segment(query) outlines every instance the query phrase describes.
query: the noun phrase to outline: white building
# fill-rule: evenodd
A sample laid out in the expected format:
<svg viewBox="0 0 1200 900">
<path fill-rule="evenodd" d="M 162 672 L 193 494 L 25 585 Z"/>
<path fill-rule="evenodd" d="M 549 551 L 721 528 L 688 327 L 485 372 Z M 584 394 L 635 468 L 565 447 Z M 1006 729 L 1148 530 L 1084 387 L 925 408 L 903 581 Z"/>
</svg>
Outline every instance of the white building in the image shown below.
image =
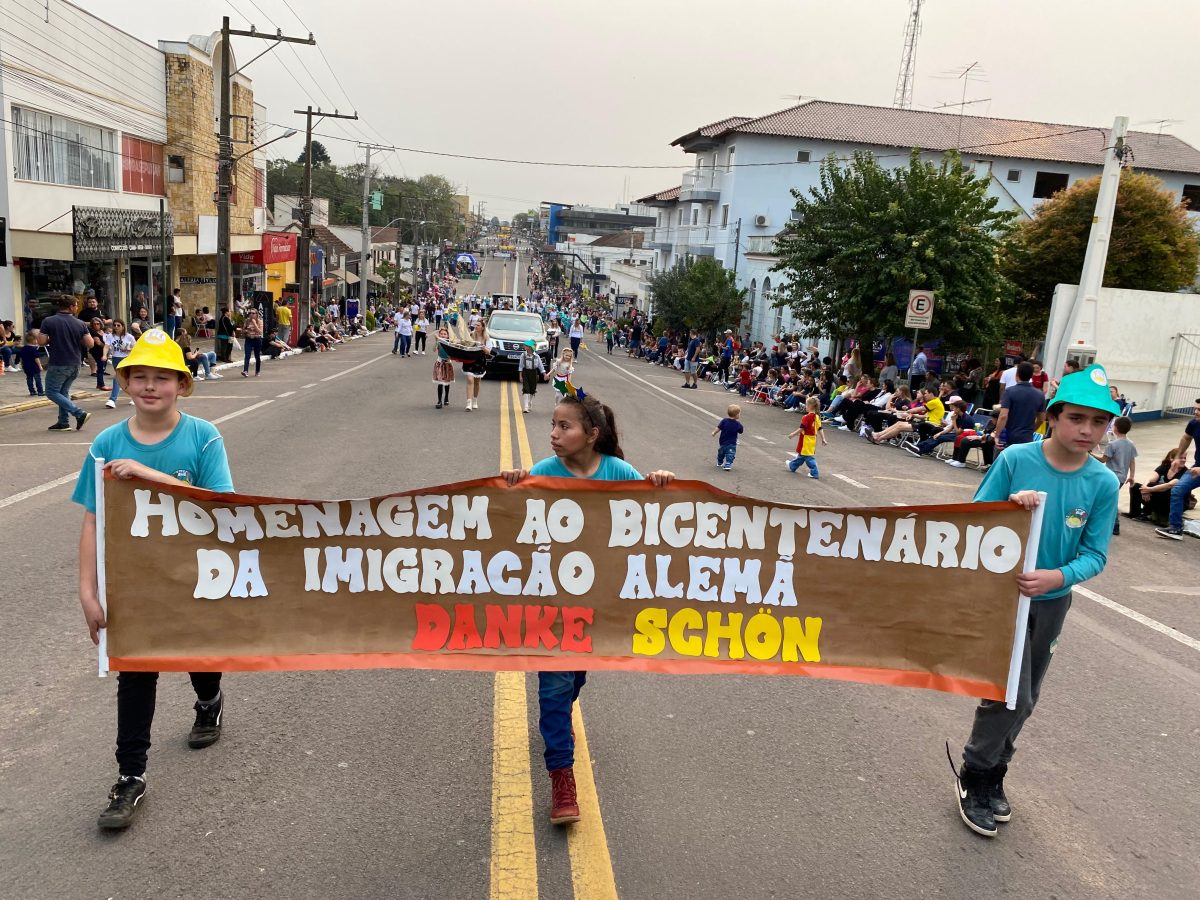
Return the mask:
<svg viewBox="0 0 1200 900">
<path fill-rule="evenodd" d="M 146 287 L 159 277 L 159 202 L 165 197 L 162 149 L 168 135 L 164 54 L 69 3 L 55 3 L 44 12 L 18 0 L 0 0 L 0 116 L 7 123 L 0 152 L 0 216 L 8 219 L 7 268 L 0 271 L 0 318 L 13 320 L 24 332 L 23 308 L 42 300 L 42 314 L 52 305 L 46 299 L 63 292 L 81 296 L 92 289 L 110 315 L 126 309 L 131 290 Z M 95 209 L 76 223 L 73 207 Z M 169 257 L 171 235 L 165 235 Z"/>
<path fill-rule="evenodd" d="M 830 155 L 847 159 L 856 151 L 871 151 L 884 165 L 907 166 L 912 147 L 921 149 L 925 158 L 937 162 L 946 151 L 958 149 L 964 160 L 990 179 L 990 191 L 1006 207 L 1028 217 L 1043 199 L 1077 181 L 1101 174 L 1110 129 L 879 107 L 814 100 L 759 118 L 735 116 L 704 126 L 677 138 L 672 144 L 695 156 L 695 166 L 678 185 L 638 201 L 658 209 L 656 227 L 647 230 L 647 246 L 658 253 L 656 268 L 667 268 L 683 257 L 711 256 L 737 271 L 739 285 L 748 289 L 749 311 L 743 325 L 759 341 L 795 327 L 788 311 L 771 306 L 781 275 L 773 272 L 775 238 L 790 218 L 794 205 L 791 188 L 805 190 L 819 183 L 819 164 Z M 1160 177 L 1168 188 L 1200 212 L 1200 152 L 1172 135 L 1131 132 L 1127 138 L 1137 169 Z"/>
</svg>

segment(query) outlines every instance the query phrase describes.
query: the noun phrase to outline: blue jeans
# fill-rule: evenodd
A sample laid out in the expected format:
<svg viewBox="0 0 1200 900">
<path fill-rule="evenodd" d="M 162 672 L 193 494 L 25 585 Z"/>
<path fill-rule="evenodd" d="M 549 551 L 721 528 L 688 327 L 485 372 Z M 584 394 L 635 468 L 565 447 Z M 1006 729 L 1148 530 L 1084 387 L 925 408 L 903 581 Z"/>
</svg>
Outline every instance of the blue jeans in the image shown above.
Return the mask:
<svg viewBox="0 0 1200 900">
<path fill-rule="evenodd" d="M 45 392 L 44 390 L 41 370 L 34 373 L 25 373 L 29 394 L 42 396 Z"/>
<path fill-rule="evenodd" d="M 409 354 L 412 339 L 411 335 L 401 334 L 397 333 L 395 342 L 398 346 L 400 355 L 405 356 Z"/>
<path fill-rule="evenodd" d="M 255 362 L 255 374 L 257 375 L 261 368 L 261 354 L 263 339 L 260 337 L 246 337 L 244 340 L 244 358 L 243 373 L 248 373 L 250 362 L 252 354 Z"/>
<path fill-rule="evenodd" d="M 801 465 L 807 465 L 813 478 L 820 478 L 815 455 L 798 455 L 789 462 L 788 466 L 791 472 L 795 473 Z"/>
<path fill-rule="evenodd" d="M 718 446 L 717 457 L 717 465 L 727 468 L 731 467 L 736 456 L 737 444 L 723 444 Z"/>
<path fill-rule="evenodd" d="M 70 389 L 78 374 L 78 365 L 58 366 L 51 365 L 46 369 L 46 395 L 59 407 L 58 420 L 59 425 L 68 425 L 70 415 L 79 418 L 85 415 L 84 410 L 75 404 L 70 397 Z"/>
<path fill-rule="evenodd" d="M 918 452 L 923 455 L 926 455 L 933 452 L 938 444 L 955 441 L 956 436 L 951 433 L 945 434 L 928 438 L 919 442 L 917 446 Z"/>
<path fill-rule="evenodd" d="M 1200 476 L 1193 475 L 1186 471 L 1179 479 L 1176 485 L 1172 488 L 1170 497 L 1169 528 L 1182 528 L 1183 522 L 1183 514 L 1185 510 L 1188 498 L 1193 491 L 1200 487 Z"/>
<path fill-rule="evenodd" d="M 574 672 L 538 672 L 539 718 L 539 729 L 545 745 L 544 760 L 548 771 L 574 766 L 574 740 L 572 734 L 572 707 L 586 681 L 587 673 L 582 671 Z"/>
</svg>

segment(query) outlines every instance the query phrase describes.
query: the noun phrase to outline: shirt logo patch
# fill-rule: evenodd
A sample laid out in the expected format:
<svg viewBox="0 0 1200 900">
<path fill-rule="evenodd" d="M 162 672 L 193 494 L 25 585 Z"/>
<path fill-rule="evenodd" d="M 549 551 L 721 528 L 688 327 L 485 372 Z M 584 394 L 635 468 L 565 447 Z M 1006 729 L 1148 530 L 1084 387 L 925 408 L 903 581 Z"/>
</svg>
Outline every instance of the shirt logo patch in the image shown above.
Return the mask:
<svg viewBox="0 0 1200 900">
<path fill-rule="evenodd" d="M 193 485 L 193 477 L 191 472 L 185 469 L 175 470 L 172 476 L 181 482 L 189 485 Z"/>
<path fill-rule="evenodd" d="M 1107 386 L 1108 382 L 1104 371 L 1098 368 L 1092 370 L 1090 377 L 1092 381 L 1099 386 Z"/>
<path fill-rule="evenodd" d="M 1068 528 L 1075 529 L 1082 528 L 1085 524 L 1088 518 L 1088 511 L 1081 508 L 1074 508 L 1065 516 L 1065 523 Z"/>
</svg>

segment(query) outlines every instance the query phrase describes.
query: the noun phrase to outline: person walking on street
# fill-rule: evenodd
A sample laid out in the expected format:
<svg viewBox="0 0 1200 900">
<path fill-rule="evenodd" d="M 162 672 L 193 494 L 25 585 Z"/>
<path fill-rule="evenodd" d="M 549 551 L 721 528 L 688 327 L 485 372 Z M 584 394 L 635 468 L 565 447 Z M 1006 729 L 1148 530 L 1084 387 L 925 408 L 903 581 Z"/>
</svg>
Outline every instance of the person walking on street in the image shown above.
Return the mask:
<svg viewBox="0 0 1200 900">
<path fill-rule="evenodd" d="M 683 365 L 684 382 L 682 388 L 698 389 L 697 378 L 697 371 L 699 366 L 702 343 L 696 330 L 692 329 L 689 333 L 690 338 L 686 350 Z"/>
<path fill-rule="evenodd" d="M 571 323 L 569 333 L 569 339 L 572 352 L 577 360 L 579 356 L 579 348 L 584 336 L 584 326 L 582 318 L 576 314 Z"/>
<path fill-rule="evenodd" d="M 467 384 L 467 410 L 477 410 L 480 384 L 486 373 L 487 362 L 486 357 L 492 356 L 493 342 L 488 336 L 486 326 L 481 317 L 475 324 L 471 332 L 471 339 L 476 343 L 482 346 L 484 359 L 478 362 L 466 363 L 463 366 Z"/>
<path fill-rule="evenodd" d="M 532 403 L 539 383 L 546 375 L 545 366 L 540 356 L 535 352 L 536 342 L 531 339 L 524 342 L 522 354 L 518 361 L 518 372 L 522 383 L 523 403 L 523 412 L 527 414 L 532 411 Z"/>
<path fill-rule="evenodd" d="M 429 329 L 429 321 L 423 309 L 418 315 L 413 325 L 413 330 L 414 346 L 413 353 L 418 354 L 425 355 L 427 336 Z"/>
<path fill-rule="evenodd" d="M 1001 408 L 997 422 L 997 450 L 1007 446 L 1031 442 L 1043 416 L 1046 404 L 1045 395 L 1031 384 L 1033 365 L 1025 360 L 1016 365 L 1016 381 L 1012 387 L 1004 391 L 1001 397 Z"/>
<path fill-rule="evenodd" d="M 96 390 L 101 391 L 109 390 L 104 380 L 109 356 L 108 347 L 105 340 L 104 320 L 100 318 L 93 318 L 88 322 L 89 334 L 93 341 L 92 346 L 87 350 L 92 362 L 92 373 L 96 379 Z"/>
<path fill-rule="evenodd" d="M 440 342 L 450 340 L 449 329 L 443 326 L 438 331 L 439 342 L 436 348 L 436 357 L 433 369 L 433 381 L 437 386 L 437 402 L 435 408 L 441 409 L 449 406 L 449 399 L 450 387 L 455 381 L 454 365 Z"/>
<path fill-rule="evenodd" d="M 99 598 L 97 560 L 97 460 L 104 460 L 107 472 L 120 479 L 139 478 L 170 485 L 184 484 L 225 494 L 234 491 L 223 439 L 213 424 L 181 413 L 176 406 L 179 398 L 191 395 L 192 379 L 179 347 L 162 330 L 153 329 L 141 338 L 123 361 L 115 376 L 135 402 L 135 416 L 103 430 L 92 443 L 79 474 L 71 500 L 85 508 L 79 544 L 79 597 L 91 641 L 98 644 L 100 631 L 107 623 Z M 116 759 L 120 775 L 108 794 L 108 806 L 100 813 L 97 823 L 102 830 L 119 830 L 129 827 L 147 790 L 146 772 L 159 673 L 122 671 L 117 676 L 117 724 Z M 196 695 L 194 723 L 186 741 L 191 749 L 200 749 L 215 743 L 221 737 L 223 708 L 220 672 L 193 672 L 190 677 Z"/>
<path fill-rule="evenodd" d="M 130 353 L 135 343 L 133 336 L 129 334 L 123 321 L 116 319 L 113 323 L 113 332 L 106 336 L 114 376 L 110 395 L 104 406 L 110 409 L 115 408 L 120 389 L 120 380 L 116 376 L 116 371 L 120 364 Z"/>
<path fill-rule="evenodd" d="M 65 295 L 57 299 L 57 313 L 44 319 L 41 324 L 40 345 L 49 347 L 49 363 L 46 373 L 46 394 L 59 408 L 57 423 L 49 427 L 49 431 L 70 431 L 69 418 L 74 417 L 76 430 L 80 430 L 91 416 L 71 400 L 70 390 L 79 372 L 81 354 L 91 349 L 94 343 L 87 326 L 75 315 L 77 303 L 73 296 Z"/>
<path fill-rule="evenodd" d="M 1072 587 L 1100 574 L 1105 566 L 1116 514 L 1119 489 L 1116 475 L 1091 455 L 1119 408 L 1109 395 L 1106 372 L 1101 366 L 1095 365 L 1063 378 L 1046 414 L 1054 428 L 1044 441 L 1012 445 L 997 457 L 975 493 L 974 502 L 1011 501 L 1031 510 L 1045 503 L 1035 569 L 1015 576 L 1022 595 L 1031 597 L 1015 709 L 1008 709 L 1004 700 L 981 700 L 956 776 L 956 793 L 960 818 L 970 830 L 987 837 L 997 836 L 997 822 L 1009 822 L 1013 813 L 1003 783 L 1015 751 L 1015 742 L 1034 710 L 1071 603 Z"/>
<path fill-rule="evenodd" d="M 261 355 L 263 339 L 263 325 L 257 309 L 252 308 L 247 312 L 243 327 L 243 333 L 245 342 L 243 371 L 242 372 L 243 377 L 248 377 L 250 358 L 253 353 L 255 364 L 255 377 L 259 377 L 261 366 Z"/>
<path fill-rule="evenodd" d="M 42 351 L 38 343 L 38 337 L 36 332 L 30 331 L 25 334 L 25 342 L 18 353 L 21 367 L 26 377 L 28 391 L 30 396 L 45 396 L 42 372 Z"/>
<path fill-rule="evenodd" d="M 1167 528 L 1156 528 L 1156 534 L 1161 537 L 1176 540 L 1182 540 L 1183 532 L 1183 515 L 1191 495 L 1200 485 L 1200 398 L 1197 398 L 1194 405 L 1193 418 L 1187 425 L 1177 448 L 1178 457 L 1185 458 L 1190 444 L 1195 443 L 1195 454 L 1192 467 L 1184 470 L 1171 490 L 1168 523 Z"/>
<path fill-rule="evenodd" d="M 275 307 L 276 335 L 279 341 L 290 347 L 290 343 L 292 320 L 292 312 L 290 306 L 281 299 Z"/>
<path fill-rule="evenodd" d="M 167 318 L 167 330 L 169 335 L 174 338 L 179 328 L 184 327 L 184 309 L 179 288 L 174 288 L 169 306 L 170 312 Z"/>
</svg>

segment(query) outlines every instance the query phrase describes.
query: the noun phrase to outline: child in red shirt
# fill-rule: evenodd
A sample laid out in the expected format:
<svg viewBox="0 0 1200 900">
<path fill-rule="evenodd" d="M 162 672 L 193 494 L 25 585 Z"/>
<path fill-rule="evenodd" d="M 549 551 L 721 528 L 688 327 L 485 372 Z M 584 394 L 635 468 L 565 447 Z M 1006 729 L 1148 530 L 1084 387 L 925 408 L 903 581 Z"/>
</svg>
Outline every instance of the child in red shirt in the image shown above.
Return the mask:
<svg viewBox="0 0 1200 900">
<path fill-rule="evenodd" d="M 745 397 L 748 395 L 752 385 L 752 374 L 748 365 L 743 365 L 739 374 L 739 384 L 738 389 L 741 396 Z"/>
<path fill-rule="evenodd" d="M 803 463 L 808 466 L 810 478 L 819 479 L 819 473 L 815 457 L 817 437 L 819 433 L 822 445 L 827 446 L 827 441 L 823 433 L 819 414 L 820 402 L 818 397 L 812 396 L 806 400 L 806 412 L 802 419 L 799 427 L 788 435 L 788 437 L 799 436 L 796 451 L 798 455 L 786 464 L 790 472 L 795 473 Z"/>
</svg>

